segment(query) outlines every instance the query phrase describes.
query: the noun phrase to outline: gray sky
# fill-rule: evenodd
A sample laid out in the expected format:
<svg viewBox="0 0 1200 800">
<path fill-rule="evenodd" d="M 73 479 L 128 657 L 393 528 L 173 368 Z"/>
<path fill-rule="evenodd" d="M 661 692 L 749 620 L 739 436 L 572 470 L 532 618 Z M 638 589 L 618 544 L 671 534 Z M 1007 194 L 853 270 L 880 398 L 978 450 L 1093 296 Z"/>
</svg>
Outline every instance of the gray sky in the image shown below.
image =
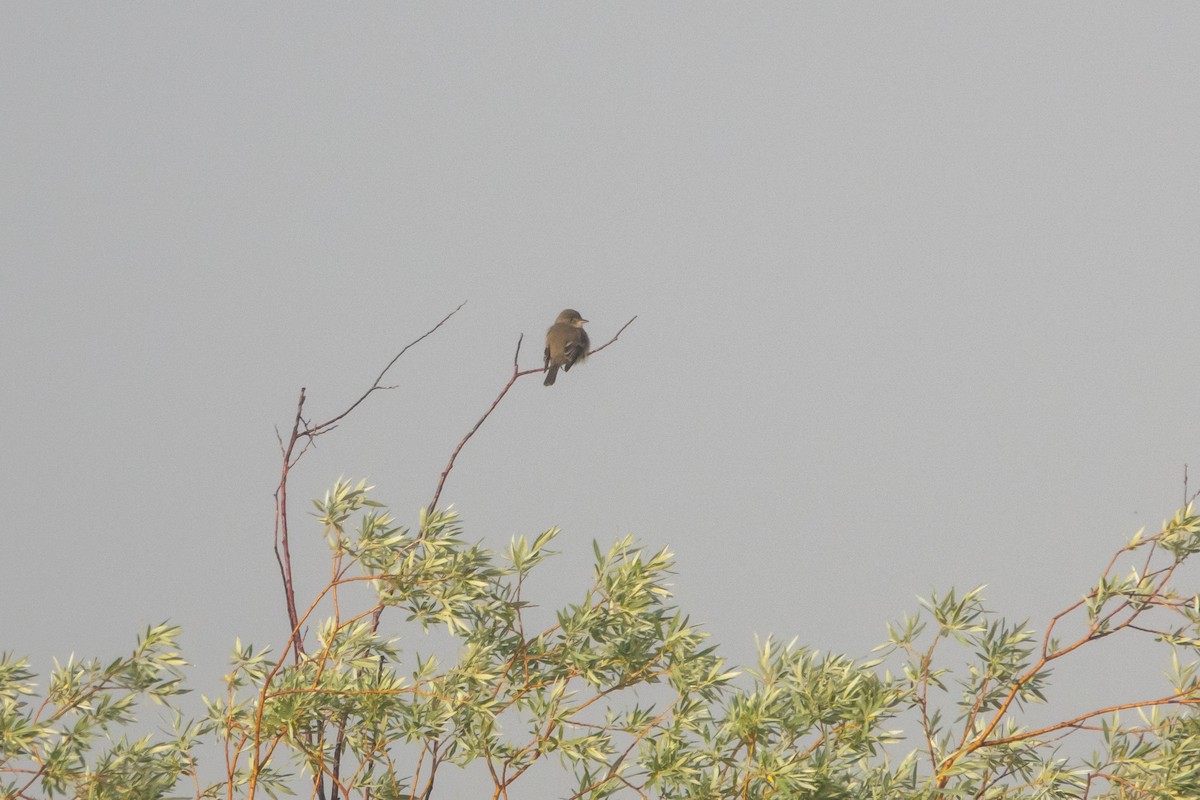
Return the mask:
<svg viewBox="0 0 1200 800">
<path fill-rule="evenodd" d="M 565 305 L 581 309 L 596 343 L 639 315 L 618 343 L 545 390 L 536 375 L 522 380 L 460 458 L 442 497 L 462 511 L 468 535 L 500 550 L 513 535 L 561 525 L 560 556 L 535 599 L 548 607 L 580 599 L 590 575 L 591 546 L 632 532 L 652 550 L 668 544 L 678 556 L 677 601 L 737 662 L 751 659 L 756 632 L 862 657 L 929 590 L 987 584 L 992 606 L 1038 625 L 1083 593 L 1127 535 L 1170 514 L 1181 501 L 1183 463 L 1200 461 L 1195 311 L 1200 260 L 1200 10 L 1190 4 L 193 4 L 5 3 L 0 9 L 0 495 L 3 509 L 3 649 L 31 654 L 44 673 L 52 655 L 111 656 L 128 650 L 139 627 L 167 619 L 183 624 L 197 691 L 216 693 L 232 639 L 278 644 L 287 631 L 270 543 L 278 426 L 288 424 L 300 385 L 317 419 L 343 411 L 397 351 L 465 299 L 465 309 L 394 368 L 396 391 L 375 395 L 305 460 L 292 482 L 301 591 L 315 590 L 327 573 L 319 529 L 301 514 L 339 475 L 368 479 L 399 519 L 414 524 L 453 448 L 504 385 L 521 332 L 523 367 L 536 365 L 544 330 Z M 1051 684 L 1065 703 L 1085 703 L 1103 678 Z"/>
</svg>

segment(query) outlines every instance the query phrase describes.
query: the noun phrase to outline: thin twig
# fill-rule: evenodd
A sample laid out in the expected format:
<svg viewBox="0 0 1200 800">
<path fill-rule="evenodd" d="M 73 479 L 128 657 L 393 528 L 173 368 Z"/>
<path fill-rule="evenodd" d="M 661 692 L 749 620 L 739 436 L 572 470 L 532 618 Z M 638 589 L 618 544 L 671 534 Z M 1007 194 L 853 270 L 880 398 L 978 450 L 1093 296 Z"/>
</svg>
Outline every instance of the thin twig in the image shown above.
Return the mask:
<svg viewBox="0 0 1200 800">
<path fill-rule="evenodd" d="M 592 355 L 601 351 L 616 342 L 621 334 L 638 318 L 636 314 L 635 316 L 625 323 L 609 341 L 599 347 L 589 351 L 588 356 Z"/>
<path fill-rule="evenodd" d="M 435 332 L 465 305 L 467 301 L 463 301 L 460 305 L 450 312 L 440 321 L 425 333 L 405 346 L 387 365 L 379 374 L 370 388 L 368 389 L 342 413 L 325 422 L 315 426 L 307 426 L 301 434 L 309 436 L 318 435 L 348 415 L 371 394 L 376 391 L 397 388 L 393 386 L 382 386 L 381 381 L 394 364 L 411 348 Z"/>
</svg>

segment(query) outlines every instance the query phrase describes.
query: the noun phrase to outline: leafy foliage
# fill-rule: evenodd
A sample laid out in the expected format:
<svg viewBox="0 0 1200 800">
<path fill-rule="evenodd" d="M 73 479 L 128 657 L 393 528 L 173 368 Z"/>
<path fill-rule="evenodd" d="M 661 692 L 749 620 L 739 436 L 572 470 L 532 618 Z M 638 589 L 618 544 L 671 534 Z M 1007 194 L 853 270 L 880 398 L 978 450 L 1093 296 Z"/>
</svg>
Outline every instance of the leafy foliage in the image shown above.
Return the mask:
<svg viewBox="0 0 1200 800">
<path fill-rule="evenodd" d="M 988 611 L 980 589 L 931 596 L 920 614 L 894 623 L 874 660 L 859 660 L 768 640 L 761 643 L 757 665 L 742 672 L 728 668 L 702 632 L 670 602 L 671 553 L 644 551 L 627 538 L 594 552 L 594 576 L 579 600 L 549 614 L 524 597 L 527 579 L 548 561 L 558 530 L 516 539 L 499 556 L 465 540 L 454 511 L 425 513 L 415 533 L 398 525 L 363 484 L 340 481 L 315 507 L 331 553 L 331 579 L 284 639 L 283 657 L 237 641 L 223 693 L 207 699 L 204 719 L 185 723 L 179 709 L 183 661 L 175 647 L 178 629 L 164 624 L 145 631 L 130 655 L 107 664 L 69 661 L 56 667 L 42 696 L 24 659 L 0 658 L 0 794 L 4 797 L 278 797 L 303 787 L 320 797 L 402 798 L 439 796 L 446 769 L 475 766 L 495 797 L 526 796 L 535 766 L 546 776 L 558 769 L 560 798 L 1176 798 L 1200 796 L 1200 724 L 1191 709 L 1200 697 L 1196 656 L 1200 641 L 1200 599 L 1175 587 L 1183 563 L 1200 549 L 1200 518 L 1186 507 L 1151 537 L 1139 532 L 1112 560 L 1093 588 L 1037 631 Z M 1170 687 L 1150 696 L 1107 702 L 1083 714 L 1035 728 L 1021 723 L 1022 708 L 1051 700 L 1051 669 L 1065 658 L 1087 659 L 1091 643 L 1116 635 L 1136 638 L 1169 654 Z M 146 700 L 168 709 L 168 729 L 130 738 Z M 202 742 L 223 747 L 222 774 L 202 775 L 195 755 Z M 1096 751 L 1086 760 L 1061 756 L 1062 740 L 1090 735 Z"/>
</svg>

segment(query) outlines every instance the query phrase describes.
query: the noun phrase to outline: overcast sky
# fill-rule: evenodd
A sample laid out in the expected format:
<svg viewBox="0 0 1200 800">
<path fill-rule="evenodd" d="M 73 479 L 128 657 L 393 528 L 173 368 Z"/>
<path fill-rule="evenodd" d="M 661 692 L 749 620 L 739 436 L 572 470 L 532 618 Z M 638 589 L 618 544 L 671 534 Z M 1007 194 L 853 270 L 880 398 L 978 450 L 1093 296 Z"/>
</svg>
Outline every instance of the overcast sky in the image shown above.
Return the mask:
<svg viewBox="0 0 1200 800">
<path fill-rule="evenodd" d="M 467 306 L 393 368 L 394 391 L 374 395 L 304 460 L 292 484 L 300 592 L 315 591 L 328 574 L 319 527 L 302 514 L 340 476 L 367 479 L 399 519 L 413 526 L 453 448 L 505 384 L 520 334 L 522 366 L 537 366 L 544 330 L 564 306 L 580 309 L 597 344 L 638 315 L 618 343 L 544 389 L 537 374 L 521 380 L 461 456 L 442 496 L 462 512 L 467 536 L 500 550 L 513 536 L 561 526 L 560 556 L 532 598 L 546 607 L 579 600 L 590 578 L 591 545 L 632 533 L 648 547 L 677 553 L 676 599 L 735 662 L 751 659 L 757 633 L 862 657 L 929 591 L 987 583 L 992 606 L 1037 625 L 1081 596 L 1127 536 L 1170 515 L 1182 500 L 1184 463 L 1200 464 L 1197 290 L 1200 285 L 1200 9 L 1189 3 L 334 4 L 14 3 L 0 5 L 0 501 L 3 512 L 2 649 L 31 654 L 40 673 L 68 654 L 111 657 L 129 650 L 140 627 L 167 619 L 182 624 L 196 690 L 215 694 L 233 639 L 279 645 L 287 631 L 271 546 L 277 441 L 303 385 L 315 420 L 342 412 L 397 352 L 465 299 Z M 1052 696 L 1086 704 L 1099 682 L 1051 683 Z"/>
</svg>

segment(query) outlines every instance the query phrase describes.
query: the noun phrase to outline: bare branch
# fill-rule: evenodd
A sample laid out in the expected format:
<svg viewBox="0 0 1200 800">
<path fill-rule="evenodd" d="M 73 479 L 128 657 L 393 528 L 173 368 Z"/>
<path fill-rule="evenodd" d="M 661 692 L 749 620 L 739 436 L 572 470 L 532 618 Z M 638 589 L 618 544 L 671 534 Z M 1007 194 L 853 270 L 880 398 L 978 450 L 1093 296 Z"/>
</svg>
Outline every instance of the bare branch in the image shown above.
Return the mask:
<svg viewBox="0 0 1200 800">
<path fill-rule="evenodd" d="M 383 378 L 400 357 L 411 348 L 435 332 L 465 305 L 467 301 L 463 301 L 460 305 L 450 312 L 440 321 L 425 333 L 402 348 L 379 374 L 372 385 L 348 408 L 340 414 L 327 421 L 315 426 L 306 426 L 303 435 L 316 435 L 338 422 L 349 414 L 371 394 L 376 391 L 397 388 L 393 386 L 383 386 L 381 382 Z"/>
<path fill-rule="evenodd" d="M 625 323 L 609 341 L 599 347 L 589 351 L 588 356 L 599 352 L 616 342 L 621 334 L 637 319 L 637 315 L 636 315 Z"/>
</svg>

